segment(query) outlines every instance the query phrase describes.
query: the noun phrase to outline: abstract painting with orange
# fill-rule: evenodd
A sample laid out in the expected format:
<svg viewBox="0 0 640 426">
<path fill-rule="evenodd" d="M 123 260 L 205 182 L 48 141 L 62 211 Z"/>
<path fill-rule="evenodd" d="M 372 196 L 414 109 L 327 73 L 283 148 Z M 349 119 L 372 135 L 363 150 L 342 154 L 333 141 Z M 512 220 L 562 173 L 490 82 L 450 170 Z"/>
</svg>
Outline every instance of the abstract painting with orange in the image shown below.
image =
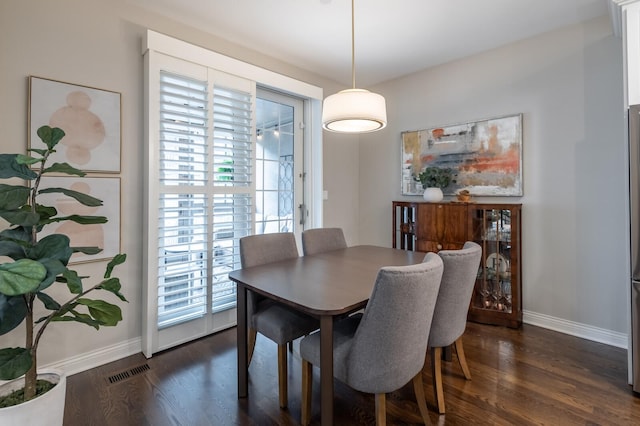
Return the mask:
<svg viewBox="0 0 640 426">
<path fill-rule="evenodd" d="M 442 191 L 447 195 L 452 195 L 464 189 L 477 196 L 522 196 L 522 114 L 414 131 L 402 132 L 402 195 L 422 195 L 423 189 L 415 177 L 427 167 L 452 168 L 455 172 L 455 181 Z"/>
</svg>

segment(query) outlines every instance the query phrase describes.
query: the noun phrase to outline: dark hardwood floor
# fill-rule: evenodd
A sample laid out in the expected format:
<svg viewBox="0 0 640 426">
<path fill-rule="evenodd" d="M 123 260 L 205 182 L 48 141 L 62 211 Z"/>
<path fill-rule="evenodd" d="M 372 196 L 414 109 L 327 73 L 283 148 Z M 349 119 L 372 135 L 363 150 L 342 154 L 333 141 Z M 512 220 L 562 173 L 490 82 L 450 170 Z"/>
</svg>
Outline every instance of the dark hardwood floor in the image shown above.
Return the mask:
<svg viewBox="0 0 640 426">
<path fill-rule="evenodd" d="M 634 395 L 627 383 L 627 351 L 527 325 L 519 330 L 469 323 L 464 338 L 465 351 L 472 376 L 471 382 L 465 380 L 454 356 L 454 362 L 445 362 L 443 377 L 447 413 L 439 417 L 434 410 L 431 376 L 425 375 L 424 380 L 431 421 L 438 425 L 640 425 L 640 397 Z M 301 365 L 296 349 L 289 357 L 289 410 L 278 408 L 276 345 L 259 335 L 253 361 L 250 368 L 249 398 L 237 400 L 236 340 L 234 328 L 146 359 L 140 354 L 71 376 L 68 380 L 65 426 L 112 425 L 182 425 L 189 426 L 212 425 L 298 425 L 300 416 L 300 387 Z M 374 425 L 374 403 L 372 395 L 358 393 L 335 381 L 335 425 Z M 421 422 L 411 383 L 398 391 L 387 395 L 387 424 L 417 424 Z M 319 371 L 314 368 L 313 424 L 319 424 Z"/>
</svg>

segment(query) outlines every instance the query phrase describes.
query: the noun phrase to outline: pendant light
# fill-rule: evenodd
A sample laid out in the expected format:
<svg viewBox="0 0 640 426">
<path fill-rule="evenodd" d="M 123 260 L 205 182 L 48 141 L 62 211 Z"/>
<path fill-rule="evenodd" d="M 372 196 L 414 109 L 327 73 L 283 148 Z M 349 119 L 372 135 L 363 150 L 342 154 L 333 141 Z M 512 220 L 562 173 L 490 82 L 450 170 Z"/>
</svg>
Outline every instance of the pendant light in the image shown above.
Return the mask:
<svg viewBox="0 0 640 426">
<path fill-rule="evenodd" d="M 380 95 L 364 89 L 357 89 L 355 81 L 355 37 L 354 0 L 352 1 L 352 88 L 343 90 L 326 98 L 323 103 L 322 123 L 324 129 L 335 132 L 346 133 L 362 133 L 371 132 L 383 129 L 387 124 L 385 98 Z"/>
</svg>

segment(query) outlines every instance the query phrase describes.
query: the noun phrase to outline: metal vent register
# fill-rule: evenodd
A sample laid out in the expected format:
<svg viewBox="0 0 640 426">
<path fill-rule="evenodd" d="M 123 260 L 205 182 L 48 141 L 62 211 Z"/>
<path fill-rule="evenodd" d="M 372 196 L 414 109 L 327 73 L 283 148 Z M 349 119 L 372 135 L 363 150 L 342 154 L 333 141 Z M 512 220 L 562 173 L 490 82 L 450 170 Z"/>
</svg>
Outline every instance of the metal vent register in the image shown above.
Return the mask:
<svg viewBox="0 0 640 426">
<path fill-rule="evenodd" d="M 134 376 L 145 372 L 150 370 L 150 366 L 145 363 L 145 364 L 138 366 L 132 368 L 115 374 L 108 377 L 107 380 L 110 384 L 116 383 L 130 378 Z"/>
</svg>

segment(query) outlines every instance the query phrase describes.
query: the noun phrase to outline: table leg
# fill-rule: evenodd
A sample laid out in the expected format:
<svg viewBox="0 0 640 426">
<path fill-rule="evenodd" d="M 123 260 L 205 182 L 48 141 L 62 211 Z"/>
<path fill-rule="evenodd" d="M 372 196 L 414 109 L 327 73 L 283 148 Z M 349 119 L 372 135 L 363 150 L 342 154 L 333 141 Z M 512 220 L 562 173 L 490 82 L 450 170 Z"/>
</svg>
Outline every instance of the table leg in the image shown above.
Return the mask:
<svg viewBox="0 0 640 426">
<path fill-rule="evenodd" d="M 237 353 L 238 365 L 237 369 L 238 373 L 238 398 L 246 398 L 248 395 L 248 361 L 247 334 L 247 290 L 245 286 L 237 283 Z"/>
<path fill-rule="evenodd" d="M 321 425 L 326 426 L 333 425 L 333 399 L 334 395 L 333 382 L 333 316 L 322 316 L 320 319 L 320 368 L 321 402 Z"/>
</svg>

